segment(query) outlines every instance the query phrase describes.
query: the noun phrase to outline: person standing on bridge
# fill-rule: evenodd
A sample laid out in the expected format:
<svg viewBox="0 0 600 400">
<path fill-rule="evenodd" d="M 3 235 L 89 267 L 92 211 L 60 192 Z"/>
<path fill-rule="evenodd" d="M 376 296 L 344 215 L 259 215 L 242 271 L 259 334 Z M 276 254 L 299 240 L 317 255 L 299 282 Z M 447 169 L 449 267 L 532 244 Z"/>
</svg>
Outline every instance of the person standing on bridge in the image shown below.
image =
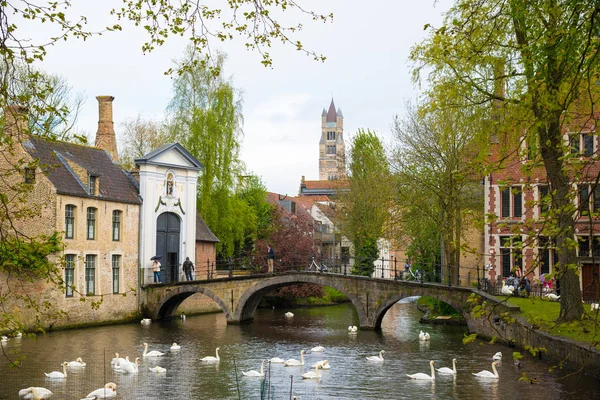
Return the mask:
<svg viewBox="0 0 600 400">
<path fill-rule="evenodd" d="M 270 246 L 272 245 L 268 244 L 267 249 L 267 256 L 268 268 L 268 272 L 270 273 L 274 272 L 274 264 L 275 254 L 274 249 Z"/>
<path fill-rule="evenodd" d="M 153 271 L 154 283 L 160 283 L 161 281 L 160 273 L 161 269 L 161 264 L 158 260 L 158 258 L 154 258 L 153 261 L 152 265 Z"/>
<path fill-rule="evenodd" d="M 183 270 L 187 280 L 189 281 L 193 281 L 193 276 L 192 272 L 194 271 L 194 266 L 192 262 L 190 261 L 189 257 L 186 257 L 186 259 L 183 264 Z"/>
</svg>

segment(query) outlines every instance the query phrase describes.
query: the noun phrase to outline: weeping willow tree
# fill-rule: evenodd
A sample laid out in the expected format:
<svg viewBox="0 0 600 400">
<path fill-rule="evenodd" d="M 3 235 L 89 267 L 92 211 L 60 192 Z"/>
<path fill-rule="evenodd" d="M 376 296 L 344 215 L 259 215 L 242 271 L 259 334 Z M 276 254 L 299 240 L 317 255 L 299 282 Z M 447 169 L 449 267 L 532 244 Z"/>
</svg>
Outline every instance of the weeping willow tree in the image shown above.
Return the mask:
<svg viewBox="0 0 600 400">
<path fill-rule="evenodd" d="M 217 65 L 209 67 L 199 63 L 193 63 L 194 51 L 190 48 L 181 62 L 196 65 L 187 69 L 174 79 L 173 86 L 174 96 L 169 105 L 169 128 L 173 139 L 179 142 L 204 165 L 199 180 L 197 202 L 197 210 L 220 241 L 217 248 L 218 256 L 225 258 L 233 255 L 236 243 L 244 243 L 245 229 L 257 222 L 248 216 L 247 204 L 235 194 L 236 185 L 244 167 L 239 157 L 242 134 L 242 102 L 240 94 L 222 74 L 216 77 L 212 72 L 215 67 L 222 71 L 226 56 L 219 53 L 214 60 Z"/>
</svg>

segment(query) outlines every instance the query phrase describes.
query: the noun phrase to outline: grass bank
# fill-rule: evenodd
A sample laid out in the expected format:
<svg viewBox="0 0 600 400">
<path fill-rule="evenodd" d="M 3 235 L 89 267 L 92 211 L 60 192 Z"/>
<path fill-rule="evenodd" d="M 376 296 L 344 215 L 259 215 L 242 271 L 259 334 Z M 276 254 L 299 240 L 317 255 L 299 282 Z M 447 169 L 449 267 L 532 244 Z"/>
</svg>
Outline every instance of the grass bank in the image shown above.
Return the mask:
<svg viewBox="0 0 600 400">
<path fill-rule="evenodd" d="M 520 315 L 524 317 L 535 329 L 539 329 L 550 334 L 571 339 L 587 346 L 593 346 L 600 350 L 600 313 L 596 310 L 592 311 L 590 305 L 584 305 L 585 315 L 582 320 L 565 323 L 556 323 L 560 310 L 560 303 L 558 302 L 544 300 L 537 297 L 524 298 L 518 297 L 498 297 L 520 307 Z"/>
</svg>

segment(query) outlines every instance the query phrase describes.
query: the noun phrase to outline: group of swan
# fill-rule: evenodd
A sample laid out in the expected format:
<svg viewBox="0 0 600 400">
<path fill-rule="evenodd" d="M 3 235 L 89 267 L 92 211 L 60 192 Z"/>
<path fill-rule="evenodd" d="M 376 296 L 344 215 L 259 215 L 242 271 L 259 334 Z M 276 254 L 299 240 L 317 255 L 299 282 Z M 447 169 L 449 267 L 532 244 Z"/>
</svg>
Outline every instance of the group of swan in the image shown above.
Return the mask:
<svg viewBox="0 0 600 400">
<path fill-rule="evenodd" d="M 369 361 L 382 362 L 384 361 L 383 354 L 386 352 L 383 350 L 381 350 L 377 356 L 368 356 L 365 358 Z"/>
<path fill-rule="evenodd" d="M 435 380 L 435 370 L 434 365 L 437 364 L 434 360 L 430 360 L 431 376 L 424 373 L 406 374 L 406 376 L 412 379 L 421 380 Z M 483 370 L 477 373 L 472 373 L 473 375 L 481 378 L 485 378 L 498 379 L 499 377 L 496 367 L 500 365 L 498 361 L 494 361 L 492 364 L 492 368 L 493 372 Z M 447 374 L 456 375 L 456 359 L 452 359 L 452 364 L 453 368 L 452 369 L 445 367 L 437 369 L 438 373 L 443 374 Z M 501 352 L 494 354 L 494 358 L 498 356 L 499 353 L 501 359 Z"/>
<path fill-rule="evenodd" d="M 430 334 L 426 332 L 420 331 L 419 336 L 419 340 L 422 341 L 430 341 Z"/>
<path fill-rule="evenodd" d="M 284 366 L 302 366 L 305 364 L 304 357 L 305 351 L 301 350 L 300 354 L 301 358 L 301 362 L 295 359 L 290 359 L 286 361 L 280 358 L 273 358 L 270 360 L 263 360 L 261 364 L 260 371 L 252 370 L 241 373 L 245 376 L 256 377 L 264 377 L 264 365 L 269 361 L 272 363 L 284 363 Z M 331 367 L 328 360 L 322 360 L 315 363 L 310 367 L 316 368 L 316 372 L 308 372 L 302 375 L 303 379 L 316 379 L 322 377 L 318 373 L 318 369 L 330 369 Z"/>
<path fill-rule="evenodd" d="M 357 334 L 358 329 L 357 326 L 349 326 L 348 329 L 348 333 L 351 334 Z"/>
</svg>

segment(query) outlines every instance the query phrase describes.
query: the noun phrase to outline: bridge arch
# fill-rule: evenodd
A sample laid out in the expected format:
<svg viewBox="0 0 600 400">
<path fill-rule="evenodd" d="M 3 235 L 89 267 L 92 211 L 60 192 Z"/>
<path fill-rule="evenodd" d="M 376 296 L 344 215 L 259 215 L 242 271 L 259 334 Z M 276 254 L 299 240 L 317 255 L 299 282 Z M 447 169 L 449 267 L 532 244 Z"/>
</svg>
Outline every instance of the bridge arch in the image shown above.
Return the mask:
<svg viewBox="0 0 600 400">
<path fill-rule="evenodd" d="M 208 288 L 198 285 L 188 284 L 190 285 L 181 285 L 173 287 L 159 302 L 152 315 L 152 319 L 157 320 L 168 319 L 175 316 L 175 312 L 180 304 L 189 297 L 197 293 L 200 293 L 210 298 L 219 306 L 226 316 L 229 321 L 231 313 L 229 308 L 225 302 L 216 294 Z"/>
<path fill-rule="evenodd" d="M 262 297 L 267 293 L 273 290 L 289 285 L 306 283 L 315 284 L 321 286 L 330 286 L 347 296 L 357 311 L 361 327 L 367 323 L 366 314 L 361 299 L 355 294 L 348 291 L 337 279 L 327 279 L 327 275 L 304 274 L 306 275 L 293 275 L 275 276 L 272 278 L 261 281 L 249 288 L 242 294 L 238 300 L 237 306 L 232 316 L 235 323 L 244 323 L 251 322 L 254 318 L 254 313 Z"/>
</svg>

